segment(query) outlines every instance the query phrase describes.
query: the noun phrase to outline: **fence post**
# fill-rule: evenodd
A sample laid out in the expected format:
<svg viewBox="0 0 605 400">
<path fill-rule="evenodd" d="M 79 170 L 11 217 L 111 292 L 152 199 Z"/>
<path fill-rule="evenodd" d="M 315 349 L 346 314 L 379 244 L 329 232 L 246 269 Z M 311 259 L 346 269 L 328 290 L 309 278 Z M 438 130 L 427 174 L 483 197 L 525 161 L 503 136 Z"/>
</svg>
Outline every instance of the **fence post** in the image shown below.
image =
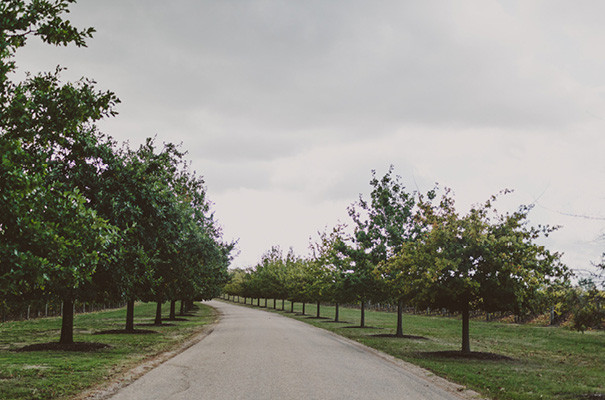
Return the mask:
<svg viewBox="0 0 605 400">
<path fill-rule="evenodd" d="M 554 325 L 555 321 L 555 315 L 554 306 L 551 306 L 550 315 L 550 325 Z"/>
<path fill-rule="evenodd" d="M 27 312 L 27 318 L 25 319 L 29 320 L 30 318 L 31 305 L 28 305 Z"/>
</svg>

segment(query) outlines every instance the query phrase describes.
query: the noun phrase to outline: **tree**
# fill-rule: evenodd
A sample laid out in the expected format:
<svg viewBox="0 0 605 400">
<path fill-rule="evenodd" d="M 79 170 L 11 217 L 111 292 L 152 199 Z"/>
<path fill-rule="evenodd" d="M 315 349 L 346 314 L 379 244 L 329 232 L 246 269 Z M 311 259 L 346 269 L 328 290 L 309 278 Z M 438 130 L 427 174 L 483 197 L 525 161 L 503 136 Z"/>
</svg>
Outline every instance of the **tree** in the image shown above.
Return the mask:
<svg viewBox="0 0 605 400">
<path fill-rule="evenodd" d="M 530 227 L 527 220 L 531 207 L 521 206 L 515 213 L 499 214 L 493 207 L 498 196 L 493 196 L 483 204 L 472 208 L 467 215 L 457 214 L 451 194 L 447 190 L 439 204 L 435 206 L 428 202 L 421 202 L 421 216 L 430 229 L 416 240 L 405 243 L 399 256 L 402 263 L 410 267 L 416 286 L 420 291 L 418 298 L 420 303 L 430 307 L 443 308 L 462 314 L 462 353 L 470 353 L 469 315 L 471 309 L 480 309 L 488 312 L 499 311 L 519 312 L 525 302 L 542 287 L 554 280 L 567 278 L 567 269 L 560 261 L 560 254 L 551 252 L 535 241 L 557 229 L 547 226 Z"/>
<path fill-rule="evenodd" d="M 318 241 L 310 243 L 311 256 L 310 259 L 311 263 L 309 273 L 311 276 L 311 283 L 307 291 L 311 297 L 315 298 L 318 302 L 317 317 L 320 317 L 319 307 L 321 301 L 335 302 L 335 314 L 334 318 L 335 322 L 339 322 L 339 305 L 344 302 L 354 301 L 353 297 L 343 289 L 343 279 L 346 267 L 349 263 L 348 260 L 340 257 L 336 248 L 337 243 L 341 240 L 344 231 L 346 227 L 340 224 L 333 228 L 331 232 L 320 232 Z"/>
<path fill-rule="evenodd" d="M 85 80 L 64 84 L 60 83 L 60 69 L 52 73 L 29 76 L 21 83 L 14 83 L 10 78 L 17 68 L 14 59 L 17 50 L 24 46 L 29 37 L 37 36 L 47 43 L 58 45 L 75 44 L 82 47 L 95 30 L 91 28 L 80 30 L 75 28 L 63 17 L 72 1 L 31 1 L 8 0 L 0 4 L 0 129 L 0 147 L 10 150 L 3 154 L 3 165 L 13 173 L 17 164 L 28 178 L 22 179 L 14 175 L 3 183 L 6 193 L 4 200 L 11 198 L 17 202 L 13 207 L 2 201 L 0 228 L 2 240 L 0 253 L 12 252 L 12 256 L 3 259 L 1 274 L 4 282 L 19 278 L 8 291 L 20 297 L 36 294 L 62 298 L 64 302 L 63 324 L 60 343 L 73 343 L 73 322 L 72 305 L 75 298 L 84 298 L 92 295 L 89 284 L 100 259 L 104 257 L 115 231 L 91 208 L 84 188 L 75 183 L 85 170 L 101 168 L 97 151 L 102 148 L 100 136 L 93 124 L 102 117 L 114 114 L 113 108 L 118 101 L 113 93 L 96 91 L 92 81 Z"/>
<path fill-rule="evenodd" d="M 238 268 L 229 271 L 229 281 L 224 285 L 223 292 L 231 296 L 243 296 L 244 292 L 244 282 L 246 274 L 245 270 Z"/>
<path fill-rule="evenodd" d="M 287 293 L 287 298 L 291 303 L 291 311 L 293 311 L 295 302 L 300 302 L 303 304 L 302 313 L 305 314 L 305 304 L 313 299 L 309 297 L 308 288 L 312 279 L 308 273 L 308 262 L 309 261 L 297 256 L 291 248 L 285 259 L 286 271 L 285 282 L 285 286 Z"/>
<path fill-rule="evenodd" d="M 417 228 L 412 218 L 415 201 L 413 193 L 407 193 L 399 176 L 393 176 L 393 169 L 392 165 L 386 174 L 379 180 L 376 176 L 376 172 L 372 170 L 370 201 L 365 200 L 360 196 L 359 201 L 349 207 L 348 211 L 355 224 L 353 235 L 349 238 L 348 243 L 341 239 L 337 244 L 337 250 L 345 257 L 350 259 L 349 273 L 345 274 L 345 285 L 357 298 L 361 305 L 361 327 L 365 326 L 365 302 L 372 299 L 377 300 L 382 300 L 387 292 L 384 280 L 374 272 L 378 265 L 385 262 L 392 256 L 398 253 L 405 242 L 413 239 L 417 232 Z M 399 320 L 397 333 L 401 333 L 401 319 Z M 403 306 L 401 298 L 398 304 L 400 312 Z"/>
<path fill-rule="evenodd" d="M 278 299 L 284 299 L 287 295 L 285 284 L 285 264 L 283 258 L 282 250 L 277 246 L 273 246 L 270 250 L 263 254 L 261 258 L 261 262 L 256 266 L 255 273 L 256 278 L 260 286 L 260 290 L 264 298 L 274 298 L 274 308 L 276 307 L 275 300 Z"/>
</svg>

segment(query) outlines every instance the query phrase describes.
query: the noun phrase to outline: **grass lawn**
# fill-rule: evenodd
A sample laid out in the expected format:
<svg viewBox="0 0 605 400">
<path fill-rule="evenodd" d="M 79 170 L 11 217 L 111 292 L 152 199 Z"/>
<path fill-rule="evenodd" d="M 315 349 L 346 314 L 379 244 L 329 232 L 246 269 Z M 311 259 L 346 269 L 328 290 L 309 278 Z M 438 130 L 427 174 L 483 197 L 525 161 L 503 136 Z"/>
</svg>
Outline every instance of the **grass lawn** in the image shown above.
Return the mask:
<svg viewBox="0 0 605 400">
<path fill-rule="evenodd" d="M 512 361 L 454 359 L 435 356 L 429 353 L 438 351 L 461 350 L 461 321 L 454 318 L 432 317 L 416 315 L 404 315 L 404 334 L 422 337 L 426 339 L 411 339 L 374 336 L 395 333 L 396 313 L 366 311 L 366 325 L 371 328 L 349 328 L 359 324 L 360 310 L 340 308 L 340 319 L 349 323 L 333 323 L 326 319 L 312 319 L 316 314 L 316 304 L 306 304 L 306 316 L 280 312 L 289 316 L 331 331 L 427 369 L 438 375 L 468 387 L 492 399 L 605 399 L 605 331 L 588 331 L 583 334 L 564 328 L 476 321 L 470 321 L 471 351 L 494 353 L 510 357 Z M 322 305 L 320 314 L 324 317 L 334 318 L 334 307 Z M 294 310 L 299 314 L 302 310 L 302 305 L 296 302 Z M 268 303 L 270 312 L 274 303 L 271 299 Z M 290 311 L 290 303 L 286 301 L 285 310 Z M 276 305 L 281 309 L 281 300 Z"/>
<path fill-rule="evenodd" d="M 214 311 L 209 307 L 201 305 L 182 321 L 164 321 L 174 325 L 155 327 L 134 325 L 136 329 L 152 330 L 156 333 L 144 334 L 94 334 L 99 331 L 124 329 L 126 309 L 121 309 L 76 315 L 74 323 L 74 341 L 83 342 L 98 342 L 108 344 L 109 348 L 88 352 L 46 351 L 18 352 L 16 350 L 30 344 L 59 341 L 61 320 L 57 318 L 43 318 L 34 320 L 0 323 L 0 399 L 64 399 L 104 382 L 148 358 L 177 347 L 192 336 L 202 330 L 203 326 L 214 321 L 216 317 Z M 152 322 L 155 315 L 155 304 L 141 304 L 135 306 L 135 324 L 143 324 Z M 165 315 L 169 310 L 168 304 L 164 304 Z"/>
</svg>

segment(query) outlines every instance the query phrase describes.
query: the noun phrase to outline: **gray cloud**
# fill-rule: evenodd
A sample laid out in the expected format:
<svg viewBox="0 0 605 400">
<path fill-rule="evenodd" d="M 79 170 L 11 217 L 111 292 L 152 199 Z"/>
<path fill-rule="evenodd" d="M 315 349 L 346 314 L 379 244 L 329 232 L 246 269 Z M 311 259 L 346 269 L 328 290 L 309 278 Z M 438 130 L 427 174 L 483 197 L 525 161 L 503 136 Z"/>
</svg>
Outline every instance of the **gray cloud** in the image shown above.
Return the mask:
<svg viewBox="0 0 605 400">
<path fill-rule="evenodd" d="M 19 62 L 28 70 L 52 70 L 58 63 L 70 68 L 64 75 L 71 80 L 86 75 L 95 78 L 101 87 L 115 90 L 122 100 L 119 117 L 102 123 L 102 129 L 115 137 L 135 144 L 156 133 L 159 141 L 181 142 L 208 183 L 209 190 L 225 204 L 220 211 L 237 216 L 224 228 L 234 236 L 254 230 L 243 224 L 242 210 L 269 206 L 258 214 L 272 216 L 271 209 L 286 201 L 302 207 L 299 213 L 285 206 L 277 221 L 262 220 L 268 225 L 262 243 L 278 241 L 268 228 L 283 229 L 285 216 L 292 215 L 287 227 L 290 238 L 298 228 L 303 241 L 293 244 L 304 249 L 310 222 L 331 221 L 335 204 L 349 204 L 362 192 L 367 193 L 370 169 L 384 170 L 393 162 L 410 186 L 416 177 L 422 190 L 437 181 L 454 187 L 466 201 L 480 201 L 504 185 L 537 197 L 551 181 L 553 188 L 544 197 L 556 208 L 603 209 L 594 199 L 605 196 L 598 185 L 605 168 L 598 152 L 604 145 L 601 132 L 605 126 L 605 55 L 602 51 L 604 2 L 596 0 L 579 4 L 562 1 L 465 0 L 453 2 L 430 1 L 235 1 L 81 0 L 73 7 L 72 20 L 78 26 L 95 26 L 98 30 L 88 49 L 54 48 L 33 42 L 19 54 Z M 592 247 L 576 246 L 574 260 L 599 258 Z M 584 230 L 580 223 L 570 223 L 568 238 Z M 557 223 L 556 216 L 539 214 L 538 222 Z M 252 196 L 256 201 L 243 208 L 243 196 Z"/>
</svg>

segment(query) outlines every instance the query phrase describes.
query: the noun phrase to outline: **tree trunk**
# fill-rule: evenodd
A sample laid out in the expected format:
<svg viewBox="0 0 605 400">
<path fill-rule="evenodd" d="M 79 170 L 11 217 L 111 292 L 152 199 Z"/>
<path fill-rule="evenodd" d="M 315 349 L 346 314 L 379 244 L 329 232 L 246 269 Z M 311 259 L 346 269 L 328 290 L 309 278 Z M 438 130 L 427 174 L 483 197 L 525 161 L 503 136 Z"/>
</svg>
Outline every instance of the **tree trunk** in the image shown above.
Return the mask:
<svg viewBox="0 0 605 400">
<path fill-rule="evenodd" d="M 277 299 L 275 297 L 273 300 L 273 309 L 277 309 L 276 302 Z"/>
<path fill-rule="evenodd" d="M 462 314 L 462 353 L 471 353 L 470 346 L 469 323 L 469 306 L 470 305 L 466 304 L 463 309 Z"/>
<path fill-rule="evenodd" d="M 289 312 L 294 313 L 294 301 L 292 301 L 291 304 L 291 311 Z"/>
<path fill-rule="evenodd" d="M 63 312 L 62 319 L 61 334 L 59 343 L 64 344 L 73 344 L 73 333 L 74 311 L 74 301 L 71 299 L 63 299 Z"/>
<path fill-rule="evenodd" d="M 285 300 L 283 298 L 282 301 L 281 311 L 284 311 L 285 304 Z"/>
<path fill-rule="evenodd" d="M 175 320 L 176 318 L 176 300 L 171 300 L 170 306 L 170 310 L 169 319 L 171 320 Z"/>
<path fill-rule="evenodd" d="M 158 301 L 156 307 L 156 314 L 154 322 L 154 325 L 162 325 L 162 302 L 160 301 Z"/>
<path fill-rule="evenodd" d="M 267 308 L 267 298 L 265 298 L 264 301 L 264 308 Z"/>
<path fill-rule="evenodd" d="M 260 307 L 260 298 L 257 298 L 257 307 Z"/>
<path fill-rule="evenodd" d="M 395 336 L 398 337 L 403 337 L 403 331 L 402 327 L 403 323 L 403 312 L 404 304 L 403 299 L 399 299 L 397 309 L 397 327 Z"/>
<path fill-rule="evenodd" d="M 127 301 L 126 327 L 125 330 L 128 332 L 133 332 L 134 330 L 134 303 L 135 303 L 134 299 Z"/>
<path fill-rule="evenodd" d="M 335 303 L 335 317 L 334 322 L 339 322 L 339 303 Z"/>
<path fill-rule="evenodd" d="M 302 315 L 305 315 L 305 308 L 306 304 L 304 301 L 302 304 Z"/>
<path fill-rule="evenodd" d="M 360 323 L 360 327 L 365 327 L 365 301 L 362 301 L 361 304 L 361 314 Z"/>
<path fill-rule="evenodd" d="M 184 315 L 185 311 L 185 304 L 184 300 L 181 300 L 180 306 L 180 310 L 179 315 Z"/>
<path fill-rule="evenodd" d="M 320 301 L 318 301 L 317 304 L 317 313 L 316 317 L 319 318 L 320 318 Z"/>
</svg>

